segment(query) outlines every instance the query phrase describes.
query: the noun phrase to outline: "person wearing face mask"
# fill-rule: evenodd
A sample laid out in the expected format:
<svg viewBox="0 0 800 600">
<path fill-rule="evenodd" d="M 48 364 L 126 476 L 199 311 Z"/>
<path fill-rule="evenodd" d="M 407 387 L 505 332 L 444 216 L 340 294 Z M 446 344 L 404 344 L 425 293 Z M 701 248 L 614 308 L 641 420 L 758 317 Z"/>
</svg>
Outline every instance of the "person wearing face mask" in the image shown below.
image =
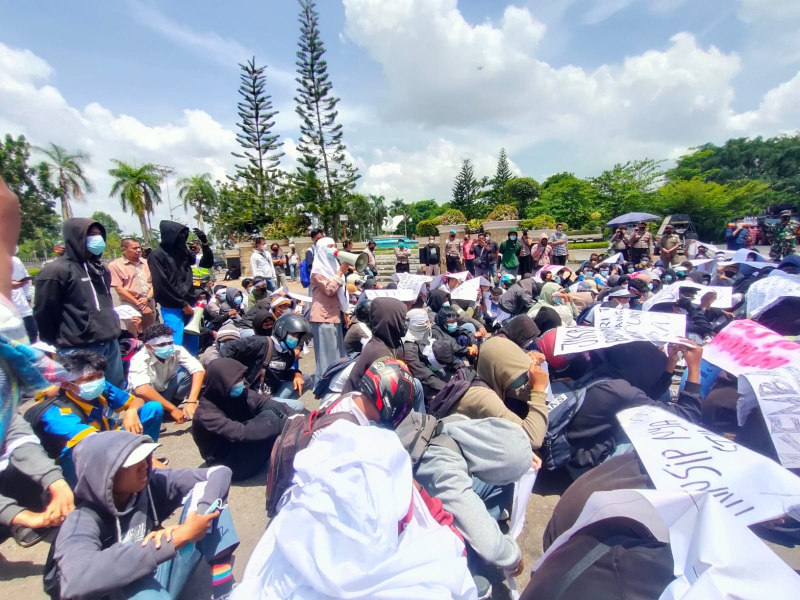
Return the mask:
<svg viewBox="0 0 800 600">
<path fill-rule="evenodd" d="M 410 251 L 402 241 L 394 251 L 396 262 L 396 273 L 409 273 L 410 267 L 409 263 Z"/>
<path fill-rule="evenodd" d="M 458 314 L 451 307 L 443 306 L 437 313 L 434 320 L 432 332 L 435 339 L 445 339 L 449 338 L 453 340 L 459 348 L 458 350 L 454 349 L 456 355 L 460 358 L 467 358 L 477 356 L 478 350 L 477 341 L 474 333 L 458 324 Z"/>
<path fill-rule="evenodd" d="M 441 272 L 440 262 L 441 264 L 441 249 L 436 243 L 434 236 L 429 236 L 428 244 L 419 248 L 419 259 L 420 263 L 425 269 L 425 274 L 428 276 L 439 276 Z"/>
<path fill-rule="evenodd" d="M 234 482 L 247 479 L 259 473 L 268 463 L 273 444 L 282 431 L 288 417 L 294 414 L 286 405 L 247 387 L 244 375 L 247 369 L 244 365 L 230 358 L 221 358 L 210 363 L 201 393 L 201 400 L 192 423 L 192 436 L 202 457 L 208 466 L 224 465 L 231 469 Z"/>
<path fill-rule="evenodd" d="M 780 213 L 780 221 L 770 226 L 770 233 L 773 241 L 770 250 L 770 258 L 775 261 L 779 261 L 795 253 L 796 238 L 800 227 L 800 223 L 792 217 L 792 210 L 785 210 Z"/>
<path fill-rule="evenodd" d="M 445 244 L 445 254 L 447 271 L 451 273 L 460 272 L 463 270 L 462 265 L 462 261 L 463 253 L 461 241 L 457 239 L 455 230 L 450 230 L 448 238 Z"/>
<path fill-rule="evenodd" d="M 552 248 L 549 244 L 547 235 L 541 236 L 539 244 L 532 247 L 531 253 L 531 257 L 534 267 L 534 271 L 551 264 Z"/>
<path fill-rule="evenodd" d="M 540 310 L 544 308 L 550 308 L 556 311 L 560 317 L 563 326 L 570 326 L 574 324 L 579 312 L 575 306 L 570 295 L 557 283 L 553 282 L 549 282 L 544 284 L 540 293 L 539 298 L 535 305 L 529 310 L 528 315 L 535 318 Z"/>
<path fill-rule="evenodd" d="M 558 223 L 556 226 L 556 231 L 550 236 L 549 241 L 552 251 L 552 255 L 551 264 L 565 265 L 567 261 L 569 253 L 568 248 L 568 236 L 564 231 L 565 223 Z"/>
<path fill-rule="evenodd" d="M 493 240 L 488 232 L 485 236 L 484 247 L 484 261 L 487 271 L 484 275 L 492 282 L 497 282 L 499 245 Z"/>
<path fill-rule="evenodd" d="M 148 435 L 157 440 L 160 432 L 163 412 L 160 403 L 147 401 L 115 389 L 113 393 L 106 393 L 107 383 L 103 373 L 106 367 L 105 358 L 95 352 L 80 350 L 71 354 L 59 356 L 57 360 L 67 373 L 69 381 L 63 382 L 56 396 L 43 399 L 27 411 L 24 416 L 40 439 L 43 447 L 52 458 L 58 460 L 67 481 L 72 487 L 76 482 L 72 454 L 76 446 L 91 434 L 120 428 Z"/>
<path fill-rule="evenodd" d="M 58 348 L 60 354 L 90 349 L 106 359 L 105 378 L 116 387 L 124 387 L 124 377 L 118 337 L 121 329 L 119 318 L 114 309 L 111 293 L 111 274 L 100 258 L 105 249 L 106 231 L 102 224 L 87 218 L 75 218 L 64 221 L 63 234 L 67 249 L 64 257 L 43 267 L 36 279 L 33 314 L 39 329 L 39 336 L 42 341 Z"/>
<path fill-rule="evenodd" d="M 433 345 L 432 325 L 429 320 L 427 311 L 423 309 L 412 309 L 407 314 L 407 331 L 403 338 L 403 361 L 413 376 L 421 383 L 426 402 L 428 404 L 445 385 L 445 381 L 437 375 L 430 365 L 431 361 L 425 354 L 425 350 Z"/>
<path fill-rule="evenodd" d="M 204 367 L 185 348 L 174 344 L 173 332 L 170 327 L 162 324 L 156 324 L 143 331 L 139 341 L 145 346 L 131 359 L 129 378 L 129 387 L 138 396 L 148 401 L 158 402 L 163 408 L 177 423 L 181 423 L 186 419 L 191 419 L 197 406 L 198 399 L 205 373 Z M 184 402 L 183 410 L 177 407 Z"/>
<path fill-rule="evenodd" d="M 255 238 L 255 248 L 250 259 L 251 277 L 263 277 L 267 283 L 267 287 L 270 292 L 275 290 L 277 286 L 276 270 L 273 262 L 272 255 L 268 249 L 265 238 L 261 237 Z"/>
<path fill-rule="evenodd" d="M 652 254 L 653 246 L 653 236 L 647 229 L 647 224 L 644 222 L 639 222 L 633 233 L 629 236 L 628 240 L 630 260 L 634 265 L 638 265 L 641 261 L 643 256 Z"/>
<path fill-rule="evenodd" d="M 349 327 L 349 318 L 347 314 L 349 306 L 345 285 L 345 277 L 352 268 L 344 262 L 339 263 L 336 258 L 336 243 L 332 238 L 322 237 L 316 243 L 316 251 L 310 279 L 312 300 L 310 318 L 313 334 L 316 365 L 316 373 L 321 374 L 325 372 L 330 364 L 344 357 L 344 347 L 342 321 Z"/>
<path fill-rule="evenodd" d="M 521 248 L 521 244 L 517 238 L 517 230 L 513 228 L 509 230 L 508 239 L 500 244 L 498 259 L 498 265 L 501 269 L 502 273 L 511 275 L 517 277 L 519 270 L 519 255 Z"/>
</svg>

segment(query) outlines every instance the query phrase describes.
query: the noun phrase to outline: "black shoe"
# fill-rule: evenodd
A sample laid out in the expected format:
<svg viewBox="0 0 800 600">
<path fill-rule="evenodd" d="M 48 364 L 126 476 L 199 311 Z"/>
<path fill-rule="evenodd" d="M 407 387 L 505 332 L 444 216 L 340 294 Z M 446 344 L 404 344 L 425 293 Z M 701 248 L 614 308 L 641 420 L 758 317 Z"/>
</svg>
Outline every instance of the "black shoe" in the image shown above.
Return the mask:
<svg viewBox="0 0 800 600">
<path fill-rule="evenodd" d="M 50 531 L 49 527 L 37 529 L 32 529 L 26 526 L 20 525 L 11 526 L 11 534 L 18 545 L 24 548 L 28 548 L 37 544 L 45 538 Z"/>
</svg>

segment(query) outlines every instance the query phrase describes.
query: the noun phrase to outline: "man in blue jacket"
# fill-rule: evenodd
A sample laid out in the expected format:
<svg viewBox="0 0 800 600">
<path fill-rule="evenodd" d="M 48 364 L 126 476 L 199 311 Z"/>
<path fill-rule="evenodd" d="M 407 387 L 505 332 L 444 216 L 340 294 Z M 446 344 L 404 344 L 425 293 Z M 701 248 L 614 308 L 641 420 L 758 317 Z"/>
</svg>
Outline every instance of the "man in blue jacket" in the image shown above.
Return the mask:
<svg viewBox="0 0 800 600">
<path fill-rule="evenodd" d="M 747 243 L 749 236 L 749 230 L 745 225 L 743 218 L 740 217 L 735 219 L 734 223 L 728 226 L 725 233 L 725 237 L 727 245 L 727 249 L 735 251 L 747 247 Z"/>
</svg>

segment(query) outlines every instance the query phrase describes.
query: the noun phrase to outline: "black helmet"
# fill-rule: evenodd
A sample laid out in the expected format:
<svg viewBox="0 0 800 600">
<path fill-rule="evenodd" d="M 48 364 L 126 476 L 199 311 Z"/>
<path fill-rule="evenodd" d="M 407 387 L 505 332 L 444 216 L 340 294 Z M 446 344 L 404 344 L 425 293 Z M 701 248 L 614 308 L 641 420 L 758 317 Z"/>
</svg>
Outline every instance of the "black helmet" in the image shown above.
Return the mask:
<svg viewBox="0 0 800 600">
<path fill-rule="evenodd" d="M 365 301 L 356 304 L 354 311 L 354 315 L 359 323 L 370 324 L 369 318 L 369 314 L 372 303 L 372 298 Z"/>
<path fill-rule="evenodd" d="M 413 377 L 407 368 L 402 362 L 392 359 L 380 359 L 372 364 L 361 379 L 360 390 L 375 406 L 380 414 L 380 423 L 394 430 L 405 418 L 411 412 L 414 402 L 414 384 Z"/>
<path fill-rule="evenodd" d="M 288 350 L 296 347 L 303 338 L 312 334 L 310 325 L 307 320 L 299 315 L 290 313 L 283 315 L 277 319 L 272 331 L 272 336 L 281 343 L 281 346 Z M 287 338 L 291 335 L 297 339 L 297 343 L 287 343 Z"/>
</svg>

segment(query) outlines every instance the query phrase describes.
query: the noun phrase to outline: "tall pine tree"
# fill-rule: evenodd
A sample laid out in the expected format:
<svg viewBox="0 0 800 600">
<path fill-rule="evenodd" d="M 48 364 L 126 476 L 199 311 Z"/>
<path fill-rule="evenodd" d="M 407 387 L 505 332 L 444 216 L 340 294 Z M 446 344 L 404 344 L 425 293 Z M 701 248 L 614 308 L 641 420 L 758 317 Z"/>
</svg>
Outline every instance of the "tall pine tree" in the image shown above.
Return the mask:
<svg viewBox="0 0 800 600">
<path fill-rule="evenodd" d="M 507 204 L 506 184 L 513 179 L 513 175 L 511 171 L 506 152 L 503 147 L 500 152 L 495 176 L 492 182 L 492 197 L 494 204 Z"/>
<path fill-rule="evenodd" d="M 479 194 L 481 190 L 481 184 L 475 177 L 473 167 L 469 159 L 465 159 L 454 183 L 451 204 L 452 208 L 459 210 L 469 219 L 476 218 L 481 209 L 480 205 Z"/>
<path fill-rule="evenodd" d="M 318 25 L 318 17 L 313 0 L 299 0 L 301 32 L 296 64 L 299 84 L 296 111 L 301 120 L 301 135 L 297 149 L 306 157 L 299 162 L 306 169 L 313 165 L 322 184 L 322 194 L 316 211 L 326 229 L 332 226 L 334 239 L 338 239 L 338 215 L 344 208 L 346 199 L 359 176 L 355 168 L 346 161 L 342 127 L 337 121 L 338 112 L 336 108 L 340 100 L 332 94 L 332 87 L 327 70 L 327 64 L 323 57 L 325 53 Z M 308 157 L 315 157 L 318 161 L 311 161 Z"/>
<path fill-rule="evenodd" d="M 265 205 L 278 176 L 278 165 L 283 152 L 277 153 L 283 143 L 278 141 L 280 136 L 270 131 L 274 125 L 273 118 L 279 113 L 272 108 L 271 96 L 264 93 L 266 83 L 265 66 L 256 67 L 254 58 L 250 61 L 239 65 L 242 71 L 240 75 L 241 83 L 239 91 L 244 100 L 237 104 L 241 122 L 237 124 L 242 131 L 235 136 L 243 149 L 243 154 L 232 152 L 235 157 L 248 160 L 246 165 L 236 165 L 237 177 L 244 179 Z"/>
</svg>

